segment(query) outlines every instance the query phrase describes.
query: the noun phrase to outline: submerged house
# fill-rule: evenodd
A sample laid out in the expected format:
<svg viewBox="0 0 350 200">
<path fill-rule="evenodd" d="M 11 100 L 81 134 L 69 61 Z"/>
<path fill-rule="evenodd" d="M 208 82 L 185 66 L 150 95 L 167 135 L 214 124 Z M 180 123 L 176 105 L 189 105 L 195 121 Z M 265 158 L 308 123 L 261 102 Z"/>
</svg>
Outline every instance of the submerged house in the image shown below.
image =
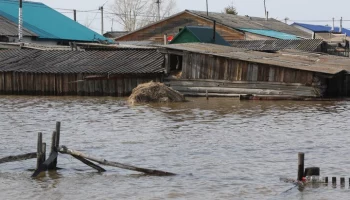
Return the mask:
<svg viewBox="0 0 350 200">
<path fill-rule="evenodd" d="M 67 45 L 71 42 L 104 43 L 112 43 L 113 40 L 108 39 L 73 20 L 51 8 L 42 3 L 25 1 L 23 3 L 23 40 L 20 42 L 29 43 L 33 43 L 51 45 Z M 19 11 L 18 2 L 9 0 L 0 1 L 0 41 L 13 43 L 18 41 L 18 31 Z"/>
<path fill-rule="evenodd" d="M 350 93 L 350 80 L 348 74 L 350 70 L 350 60 L 345 58 L 315 53 L 310 53 L 293 50 L 284 50 L 273 53 L 268 53 L 211 44 L 187 43 L 183 44 L 166 45 L 159 49 L 164 55 L 166 72 L 170 75 L 166 80 L 167 84 L 173 88 L 187 95 L 194 96 L 203 96 L 207 94 L 210 96 L 223 96 L 252 95 L 251 98 L 284 99 L 293 99 L 315 97 L 333 97 L 348 96 Z"/>
<path fill-rule="evenodd" d="M 141 49 L 143 48 L 133 49 L 123 48 L 110 51 L 76 51 L 54 50 L 47 51 L 39 50 L 26 50 L 20 49 L 0 50 L 0 94 L 33 95 L 73 95 L 96 96 L 125 96 L 130 95 L 132 91 L 138 84 L 153 81 L 162 81 L 164 74 L 164 57 L 155 49 Z"/>
<path fill-rule="evenodd" d="M 311 38 L 306 32 L 277 20 L 270 18 L 262 18 L 246 16 L 241 16 L 222 13 L 209 12 L 209 13 L 201 11 L 186 10 L 179 13 L 154 23 L 150 24 L 139 29 L 128 33 L 115 39 L 117 42 L 124 41 L 154 41 L 163 42 L 165 34 L 169 36 L 174 36 L 178 34 L 180 30 L 187 26 L 199 26 L 212 27 L 216 20 L 216 30 L 226 41 L 237 40 L 254 40 L 261 39 L 259 40 L 274 39 L 288 39 Z"/>
</svg>

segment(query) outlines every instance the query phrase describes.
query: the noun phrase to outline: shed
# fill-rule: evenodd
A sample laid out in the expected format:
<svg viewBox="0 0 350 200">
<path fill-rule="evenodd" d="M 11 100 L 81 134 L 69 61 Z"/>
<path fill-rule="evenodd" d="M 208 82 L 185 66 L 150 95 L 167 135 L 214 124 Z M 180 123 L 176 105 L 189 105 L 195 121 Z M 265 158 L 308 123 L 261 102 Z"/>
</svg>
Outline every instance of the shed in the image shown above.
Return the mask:
<svg viewBox="0 0 350 200">
<path fill-rule="evenodd" d="M 177 90 L 187 95 L 202 96 L 207 92 L 211 95 L 227 96 L 234 95 L 252 95 L 270 98 L 298 98 L 321 97 L 336 97 L 349 96 L 350 92 L 349 82 L 350 60 L 345 58 L 327 55 L 319 53 L 310 53 L 294 50 L 284 50 L 273 53 L 268 53 L 218 45 L 211 44 L 191 43 L 177 44 L 163 46 L 159 49 L 165 56 L 165 64 L 166 72 L 170 75 L 167 79 L 167 84 Z"/>
<path fill-rule="evenodd" d="M 40 50 L 26 50 L 20 49 L 0 51 L 0 94 L 33 95 L 73 95 L 96 96 L 126 96 L 130 95 L 133 89 L 139 84 L 151 81 L 162 81 L 164 74 L 164 59 L 161 53 L 157 52 L 157 49 L 140 49 L 129 49 L 123 48 L 110 51 L 78 51 L 52 50 L 48 51 Z"/>
<path fill-rule="evenodd" d="M 230 46 L 230 44 L 223 39 L 213 28 L 209 27 L 188 26 L 187 26 L 183 29 L 182 29 L 180 33 L 176 35 L 174 39 L 170 42 L 170 44 L 189 43 L 209 43 L 221 45 Z"/>
</svg>

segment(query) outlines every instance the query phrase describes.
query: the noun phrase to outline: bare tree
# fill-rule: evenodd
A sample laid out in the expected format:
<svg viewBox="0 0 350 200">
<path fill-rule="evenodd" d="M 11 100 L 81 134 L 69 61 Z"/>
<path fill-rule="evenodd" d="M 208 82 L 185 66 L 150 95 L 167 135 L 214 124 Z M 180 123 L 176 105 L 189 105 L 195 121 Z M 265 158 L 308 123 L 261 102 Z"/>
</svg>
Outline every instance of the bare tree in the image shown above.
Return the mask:
<svg viewBox="0 0 350 200">
<path fill-rule="evenodd" d="M 231 4 L 225 7 L 223 13 L 235 15 L 238 15 L 238 13 L 235 6 L 234 5 L 232 0 Z"/>
<path fill-rule="evenodd" d="M 116 0 L 112 6 L 113 12 L 116 17 L 116 20 L 123 26 L 125 31 L 132 31 L 136 29 L 146 25 L 153 22 L 157 21 L 158 17 L 158 5 L 156 0 Z M 176 5 L 175 0 L 161 0 L 159 6 L 160 4 L 160 18 L 162 19 L 169 16 L 174 12 Z"/>
</svg>

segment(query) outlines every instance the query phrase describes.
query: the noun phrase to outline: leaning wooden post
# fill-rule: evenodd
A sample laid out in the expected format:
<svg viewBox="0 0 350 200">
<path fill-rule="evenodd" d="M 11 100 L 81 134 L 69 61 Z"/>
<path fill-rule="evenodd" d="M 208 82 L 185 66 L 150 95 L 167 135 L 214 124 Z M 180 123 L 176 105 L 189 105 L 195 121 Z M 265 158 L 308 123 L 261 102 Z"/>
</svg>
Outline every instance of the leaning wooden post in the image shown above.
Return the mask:
<svg viewBox="0 0 350 200">
<path fill-rule="evenodd" d="M 43 163 L 42 158 L 42 133 L 40 132 L 38 133 L 37 146 L 37 165 L 36 169 L 38 169 L 41 164 Z"/>
<path fill-rule="evenodd" d="M 57 152 L 56 145 L 56 131 L 53 131 L 52 137 L 51 140 L 51 146 L 50 155 L 53 154 L 56 150 Z M 57 164 L 57 160 L 55 160 L 48 166 L 48 170 L 52 170 L 56 169 Z"/>
<path fill-rule="evenodd" d="M 58 149 L 60 142 L 60 136 L 61 122 L 56 122 L 56 144 L 55 145 L 56 149 Z"/>
<path fill-rule="evenodd" d="M 304 155 L 306 154 L 302 153 L 298 153 L 298 179 L 296 180 L 301 181 L 302 181 L 303 176 L 304 174 L 304 158 L 305 156 Z"/>
<path fill-rule="evenodd" d="M 44 163 L 46 159 L 46 143 L 42 143 L 42 163 Z"/>
</svg>

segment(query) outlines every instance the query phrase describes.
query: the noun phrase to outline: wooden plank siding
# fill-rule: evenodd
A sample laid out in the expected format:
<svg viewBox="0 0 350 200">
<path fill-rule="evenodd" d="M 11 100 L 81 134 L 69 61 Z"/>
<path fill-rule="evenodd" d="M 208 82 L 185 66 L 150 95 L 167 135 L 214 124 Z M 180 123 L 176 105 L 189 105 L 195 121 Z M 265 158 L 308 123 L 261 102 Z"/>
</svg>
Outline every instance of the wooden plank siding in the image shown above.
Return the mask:
<svg viewBox="0 0 350 200">
<path fill-rule="evenodd" d="M 138 84 L 144 83 L 152 81 L 161 82 L 163 81 L 163 74 L 154 74 L 138 76 L 121 76 L 108 78 L 84 79 L 84 77 L 93 75 L 95 74 L 56 74 L 42 73 L 0 72 L 0 95 L 6 95 L 10 94 L 19 95 L 54 95 L 59 96 L 68 95 L 91 96 L 116 96 L 121 97 L 130 95 L 133 89 L 138 86 Z"/>
<path fill-rule="evenodd" d="M 191 53 L 184 53 L 182 68 L 182 79 L 209 79 L 216 80 L 239 81 L 262 82 L 270 82 L 293 83 L 301 83 L 305 85 L 311 86 L 313 82 L 314 72 L 305 71 L 263 64 L 254 63 L 210 55 Z"/>
<path fill-rule="evenodd" d="M 154 41 L 163 42 L 164 38 L 164 34 L 172 35 L 174 36 L 178 34 L 180 29 L 186 26 L 206 26 L 213 27 L 213 22 L 197 16 L 185 12 L 181 14 L 173 17 L 172 17 L 160 22 L 146 27 L 116 39 L 116 41 L 136 41 L 149 40 Z M 235 40 L 243 40 L 246 38 L 244 33 L 219 24 L 216 25 L 216 30 L 224 39 L 228 41 Z"/>
</svg>

